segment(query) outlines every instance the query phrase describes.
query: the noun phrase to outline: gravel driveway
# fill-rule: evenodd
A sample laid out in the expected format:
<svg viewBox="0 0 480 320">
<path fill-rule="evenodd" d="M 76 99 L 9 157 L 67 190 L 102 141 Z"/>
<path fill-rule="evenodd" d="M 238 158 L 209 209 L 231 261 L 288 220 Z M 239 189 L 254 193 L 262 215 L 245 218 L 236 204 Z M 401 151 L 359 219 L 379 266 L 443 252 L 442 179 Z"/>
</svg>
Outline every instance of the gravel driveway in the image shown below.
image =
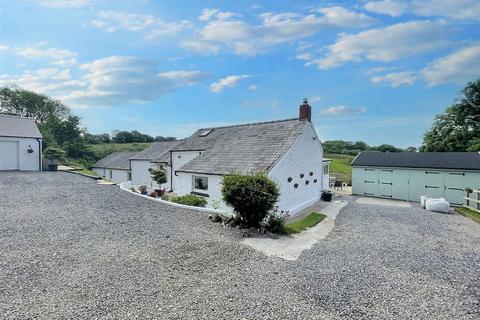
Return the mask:
<svg viewBox="0 0 480 320">
<path fill-rule="evenodd" d="M 337 217 L 337 226 L 331 235 L 293 262 L 265 256 L 240 244 L 241 238 L 237 231 L 209 222 L 205 214 L 163 205 L 127 193 L 114 186 L 99 186 L 91 179 L 67 173 L 14 173 L 0 172 L 0 319 L 225 319 L 376 319 L 389 318 L 430 319 L 477 319 L 480 315 L 480 226 L 460 216 L 432 214 L 417 208 L 393 208 L 352 203 Z"/>
</svg>

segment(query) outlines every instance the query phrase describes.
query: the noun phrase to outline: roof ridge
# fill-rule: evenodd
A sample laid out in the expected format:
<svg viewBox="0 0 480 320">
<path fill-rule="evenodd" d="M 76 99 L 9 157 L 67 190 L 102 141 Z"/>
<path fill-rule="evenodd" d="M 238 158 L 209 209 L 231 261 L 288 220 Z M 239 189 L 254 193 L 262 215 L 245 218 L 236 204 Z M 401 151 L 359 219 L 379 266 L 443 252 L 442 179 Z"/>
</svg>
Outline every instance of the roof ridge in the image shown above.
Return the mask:
<svg viewBox="0 0 480 320">
<path fill-rule="evenodd" d="M 5 114 L 0 113 L 0 117 L 4 117 L 17 118 L 24 119 L 33 120 L 34 122 L 34 118 L 32 117 L 28 117 L 15 115 Z"/>
<path fill-rule="evenodd" d="M 275 123 L 286 122 L 288 121 L 299 120 L 299 118 L 287 118 L 289 119 L 278 120 L 268 121 L 258 122 L 254 122 L 241 124 L 237 124 L 225 126 L 211 127 L 201 128 L 196 131 L 202 130 L 211 129 L 219 129 L 235 127 L 247 126 L 256 125 L 266 124 Z"/>
</svg>

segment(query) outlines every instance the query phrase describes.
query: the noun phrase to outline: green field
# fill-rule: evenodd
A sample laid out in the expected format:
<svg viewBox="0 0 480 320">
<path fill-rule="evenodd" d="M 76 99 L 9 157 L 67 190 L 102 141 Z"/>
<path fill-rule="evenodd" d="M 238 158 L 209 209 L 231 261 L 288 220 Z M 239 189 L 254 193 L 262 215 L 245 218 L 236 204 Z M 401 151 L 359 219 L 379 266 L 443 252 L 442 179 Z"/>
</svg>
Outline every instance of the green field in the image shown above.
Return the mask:
<svg viewBox="0 0 480 320">
<path fill-rule="evenodd" d="M 108 144 L 91 144 L 90 146 L 98 157 L 103 158 L 110 154 L 114 152 L 137 151 L 141 151 L 153 143 L 110 143 Z"/>
<path fill-rule="evenodd" d="M 325 154 L 324 157 L 332 160 L 330 167 L 330 175 L 341 178 L 344 182 L 351 183 L 352 175 L 352 169 L 350 163 L 354 160 L 354 156 L 349 155 L 335 154 Z"/>
</svg>

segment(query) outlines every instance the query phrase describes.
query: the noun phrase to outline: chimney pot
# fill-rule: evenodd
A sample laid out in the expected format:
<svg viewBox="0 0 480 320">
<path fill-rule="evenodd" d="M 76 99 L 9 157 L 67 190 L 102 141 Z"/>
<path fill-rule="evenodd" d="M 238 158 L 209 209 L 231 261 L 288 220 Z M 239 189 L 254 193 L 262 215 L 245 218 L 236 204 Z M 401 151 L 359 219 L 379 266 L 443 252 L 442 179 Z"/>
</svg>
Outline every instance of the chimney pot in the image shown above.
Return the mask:
<svg viewBox="0 0 480 320">
<path fill-rule="evenodd" d="M 311 122 L 311 107 L 308 103 L 308 99 L 306 98 L 304 98 L 302 103 L 299 108 L 299 120 L 303 121 L 307 121 Z"/>
</svg>

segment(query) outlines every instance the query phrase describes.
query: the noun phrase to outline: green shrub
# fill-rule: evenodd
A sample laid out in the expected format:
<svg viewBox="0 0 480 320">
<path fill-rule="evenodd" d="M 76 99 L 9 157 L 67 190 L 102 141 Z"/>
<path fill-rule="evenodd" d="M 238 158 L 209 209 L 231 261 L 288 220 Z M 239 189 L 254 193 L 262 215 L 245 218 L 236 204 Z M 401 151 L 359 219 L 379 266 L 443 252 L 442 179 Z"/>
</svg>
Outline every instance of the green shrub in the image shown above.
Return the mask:
<svg viewBox="0 0 480 320">
<path fill-rule="evenodd" d="M 267 215 L 273 208 L 278 199 L 280 194 L 277 185 L 264 174 L 259 174 L 252 175 L 236 175 L 224 176 L 222 184 L 222 193 L 223 199 L 228 205 L 232 206 L 242 221 L 249 226 L 258 226 Z"/>
<path fill-rule="evenodd" d="M 44 158 L 45 158 L 52 161 L 62 161 L 65 159 L 66 153 L 65 151 L 57 147 L 47 147 L 43 152 L 43 154 Z"/>
<path fill-rule="evenodd" d="M 151 178 L 159 184 L 159 185 L 167 183 L 167 178 L 166 171 L 163 166 L 158 169 L 153 168 L 149 168 L 148 170 L 151 175 Z"/>
<path fill-rule="evenodd" d="M 186 195 L 180 196 L 176 196 L 171 198 L 170 201 L 181 204 L 192 206 L 200 207 L 204 207 L 207 205 L 207 201 L 205 198 L 192 194 L 188 194 Z"/>
</svg>

